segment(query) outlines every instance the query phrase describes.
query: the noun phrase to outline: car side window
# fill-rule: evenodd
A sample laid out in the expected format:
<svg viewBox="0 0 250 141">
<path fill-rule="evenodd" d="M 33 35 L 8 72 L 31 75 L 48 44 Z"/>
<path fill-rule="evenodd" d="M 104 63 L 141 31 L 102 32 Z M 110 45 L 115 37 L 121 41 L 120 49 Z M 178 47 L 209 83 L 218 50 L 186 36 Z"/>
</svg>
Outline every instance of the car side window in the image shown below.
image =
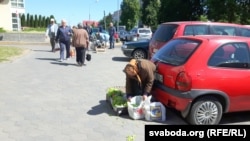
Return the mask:
<svg viewBox="0 0 250 141">
<path fill-rule="evenodd" d="M 209 60 L 208 65 L 211 66 L 219 67 L 238 68 L 249 68 L 250 60 L 249 48 L 247 44 L 243 43 L 229 43 L 231 44 L 226 44 L 220 47 L 214 52 Z"/>
<path fill-rule="evenodd" d="M 235 36 L 236 34 L 236 27 L 230 26 L 225 26 L 211 25 L 210 28 L 210 34 L 215 35 L 228 35 Z"/>
<path fill-rule="evenodd" d="M 240 28 L 240 35 L 246 37 L 250 37 L 250 29 L 246 28 Z"/>
<path fill-rule="evenodd" d="M 186 25 L 185 30 L 184 28 L 184 33 L 182 34 L 187 35 L 207 35 L 209 33 L 208 30 L 208 26 L 206 25 Z"/>
</svg>

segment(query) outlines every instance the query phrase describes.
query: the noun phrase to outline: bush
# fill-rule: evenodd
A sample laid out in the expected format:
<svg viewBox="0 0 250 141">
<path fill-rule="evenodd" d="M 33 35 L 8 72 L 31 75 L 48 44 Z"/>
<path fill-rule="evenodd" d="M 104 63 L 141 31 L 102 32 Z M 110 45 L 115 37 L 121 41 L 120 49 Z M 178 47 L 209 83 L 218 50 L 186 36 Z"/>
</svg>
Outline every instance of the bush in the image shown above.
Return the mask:
<svg viewBox="0 0 250 141">
<path fill-rule="evenodd" d="M 22 30 L 24 32 L 45 32 L 46 30 L 46 28 L 35 28 L 27 27 L 23 27 Z"/>
<path fill-rule="evenodd" d="M 0 28 L 0 33 L 5 33 L 6 31 L 2 28 Z"/>
</svg>

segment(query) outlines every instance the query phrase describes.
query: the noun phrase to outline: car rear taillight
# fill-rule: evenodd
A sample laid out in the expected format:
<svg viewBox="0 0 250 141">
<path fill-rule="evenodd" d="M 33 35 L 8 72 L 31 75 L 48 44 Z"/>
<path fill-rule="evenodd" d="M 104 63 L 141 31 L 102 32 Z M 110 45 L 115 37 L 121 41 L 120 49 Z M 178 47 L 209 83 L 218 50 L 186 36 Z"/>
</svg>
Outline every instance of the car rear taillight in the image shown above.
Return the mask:
<svg viewBox="0 0 250 141">
<path fill-rule="evenodd" d="M 176 89 L 180 90 L 181 91 L 189 91 L 191 88 L 191 77 L 185 72 L 180 72 L 177 77 L 176 79 L 176 83 L 175 86 L 176 84 Z"/>
</svg>

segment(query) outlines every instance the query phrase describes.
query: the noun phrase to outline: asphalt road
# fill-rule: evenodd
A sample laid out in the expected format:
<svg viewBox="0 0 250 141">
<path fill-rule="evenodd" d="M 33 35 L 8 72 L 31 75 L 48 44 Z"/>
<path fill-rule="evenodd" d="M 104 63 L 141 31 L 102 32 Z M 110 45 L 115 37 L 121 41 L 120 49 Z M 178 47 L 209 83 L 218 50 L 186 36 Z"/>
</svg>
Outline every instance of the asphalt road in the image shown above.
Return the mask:
<svg viewBox="0 0 250 141">
<path fill-rule="evenodd" d="M 0 114 L 0 140 L 3 141 L 91 141 L 99 140 L 104 141 L 116 141 L 120 140 L 124 141 L 129 135 L 135 135 L 135 141 L 144 141 L 144 126 L 149 124 L 164 125 L 186 125 L 185 121 L 180 117 L 178 113 L 170 109 L 167 109 L 166 116 L 166 121 L 162 122 L 150 122 L 143 120 L 133 120 L 127 115 L 117 116 L 106 101 L 106 92 L 107 88 L 115 86 L 124 86 L 125 82 L 125 76 L 122 71 L 129 59 L 123 55 L 119 44 L 113 49 L 108 49 L 103 53 L 97 53 L 90 51 L 93 60 L 87 62 L 87 66 L 80 67 L 76 65 L 74 57 L 67 61 L 63 62 L 58 62 L 59 52 L 51 53 L 49 45 L 33 44 L 23 44 L 21 45 L 11 45 L 31 50 L 26 54 L 10 62 L 0 63 Z M 242 113 L 226 114 L 222 119 L 221 124 L 233 124 L 250 125 L 250 112 L 244 112 Z"/>
</svg>

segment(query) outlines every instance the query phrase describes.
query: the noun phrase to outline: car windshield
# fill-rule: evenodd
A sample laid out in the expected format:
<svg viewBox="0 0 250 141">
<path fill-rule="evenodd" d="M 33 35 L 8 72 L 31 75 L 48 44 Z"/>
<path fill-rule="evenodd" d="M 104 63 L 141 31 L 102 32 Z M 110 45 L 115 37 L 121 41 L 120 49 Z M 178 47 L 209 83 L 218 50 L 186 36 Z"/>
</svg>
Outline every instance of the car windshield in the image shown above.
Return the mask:
<svg viewBox="0 0 250 141">
<path fill-rule="evenodd" d="M 181 39 L 174 39 L 176 40 L 172 40 L 166 44 L 153 56 L 152 61 L 157 62 L 161 62 L 174 65 L 180 65 L 184 64 L 187 60 L 200 44 L 200 41 L 195 40 Z"/>
</svg>

